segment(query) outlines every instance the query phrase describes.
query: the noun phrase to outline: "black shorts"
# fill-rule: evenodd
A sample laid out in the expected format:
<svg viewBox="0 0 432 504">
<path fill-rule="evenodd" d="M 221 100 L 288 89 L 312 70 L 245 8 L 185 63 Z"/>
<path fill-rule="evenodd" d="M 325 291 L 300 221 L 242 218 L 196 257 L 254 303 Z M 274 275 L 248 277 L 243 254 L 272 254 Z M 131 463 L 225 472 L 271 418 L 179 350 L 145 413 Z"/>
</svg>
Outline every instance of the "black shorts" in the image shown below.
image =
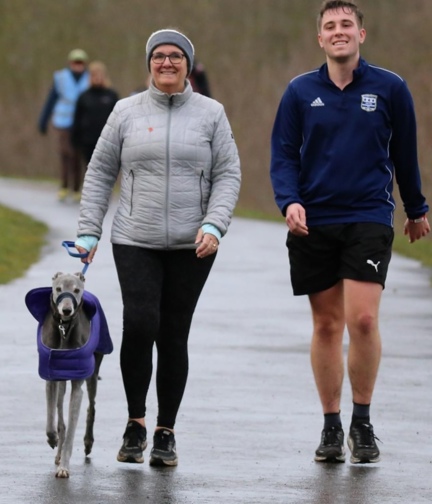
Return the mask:
<svg viewBox="0 0 432 504">
<path fill-rule="evenodd" d="M 329 225 L 309 228 L 309 235 L 301 237 L 296 236 L 289 232 L 286 244 L 288 249 L 290 263 L 291 279 L 294 295 L 300 295 L 311 294 L 328 289 L 336 284 L 340 279 L 350 279 L 360 281 L 379 283 L 384 287 L 391 256 L 392 245 L 394 236 L 393 228 L 382 224 L 372 223 L 353 223 L 351 224 Z"/>
</svg>

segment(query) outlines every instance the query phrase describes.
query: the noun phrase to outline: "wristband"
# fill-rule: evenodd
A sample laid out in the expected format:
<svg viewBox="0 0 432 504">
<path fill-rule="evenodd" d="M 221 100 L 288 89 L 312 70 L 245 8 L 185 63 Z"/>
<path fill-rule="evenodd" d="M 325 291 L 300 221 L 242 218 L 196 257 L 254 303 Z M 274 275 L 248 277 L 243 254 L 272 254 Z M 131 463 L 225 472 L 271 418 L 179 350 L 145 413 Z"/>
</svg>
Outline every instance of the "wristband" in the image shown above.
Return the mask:
<svg viewBox="0 0 432 504">
<path fill-rule="evenodd" d="M 94 236 L 90 235 L 83 235 L 79 237 L 78 237 L 75 242 L 75 246 L 79 246 L 85 249 L 89 252 L 95 247 L 97 246 L 98 242 L 98 238 Z"/>
<path fill-rule="evenodd" d="M 426 215 L 424 215 L 420 217 L 415 219 L 409 219 L 409 222 L 417 224 L 426 221 Z"/>
</svg>

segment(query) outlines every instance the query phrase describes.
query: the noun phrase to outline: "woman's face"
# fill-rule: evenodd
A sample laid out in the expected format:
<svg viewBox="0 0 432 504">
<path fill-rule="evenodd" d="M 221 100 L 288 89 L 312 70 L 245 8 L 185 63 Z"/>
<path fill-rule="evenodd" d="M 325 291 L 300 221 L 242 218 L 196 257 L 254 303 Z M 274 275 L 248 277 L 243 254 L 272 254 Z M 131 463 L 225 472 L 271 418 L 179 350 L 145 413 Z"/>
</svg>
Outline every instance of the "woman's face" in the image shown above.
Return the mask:
<svg viewBox="0 0 432 504">
<path fill-rule="evenodd" d="M 99 68 L 95 69 L 90 70 L 90 78 L 91 86 L 98 87 L 104 87 L 105 81 L 105 74 L 103 70 Z"/>
<path fill-rule="evenodd" d="M 185 87 L 185 81 L 187 74 L 187 60 L 182 50 L 178 46 L 165 44 L 157 47 L 153 52 L 152 57 L 150 60 L 150 70 L 155 86 L 161 91 L 170 94 L 178 93 L 183 91 Z M 166 56 L 171 56 L 175 60 L 181 58 L 181 61 L 172 63 L 170 59 Z M 156 62 L 155 64 L 154 58 L 162 60 L 160 62 Z"/>
</svg>

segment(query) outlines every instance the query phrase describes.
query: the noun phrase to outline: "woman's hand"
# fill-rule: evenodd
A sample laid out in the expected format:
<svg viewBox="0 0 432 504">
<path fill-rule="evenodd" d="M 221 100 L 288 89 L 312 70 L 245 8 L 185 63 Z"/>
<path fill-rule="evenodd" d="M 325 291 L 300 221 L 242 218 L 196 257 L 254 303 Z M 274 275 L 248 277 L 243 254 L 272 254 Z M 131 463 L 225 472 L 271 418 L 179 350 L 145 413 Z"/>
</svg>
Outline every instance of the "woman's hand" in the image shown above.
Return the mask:
<svg viewBox="0 0 432 504">
<path fill-rule="evenodd" d="M 88 263 L 90 264 L 93 260 L 93 258 L 97 250 L 97 244 L 89 253 L 86 257 L 81 258 L 81 262 L 84 263 Z M 76 246 L 76 250 L 80 253 L 86 253 L 88 252 L 85 248 L 78 246 Z"/>
<path fill-rule="evenodd" d="M 198 258 L 203 258 L 210 255 L 215 253 L 218 249 L 219 242 L 217 238 L 213 234 L 209 233 L 204 233 L 202 229 L 200 228 L 196 237 L 195 241 L 196 245 L 197 243 L 196 254 Z"/>
</svg>

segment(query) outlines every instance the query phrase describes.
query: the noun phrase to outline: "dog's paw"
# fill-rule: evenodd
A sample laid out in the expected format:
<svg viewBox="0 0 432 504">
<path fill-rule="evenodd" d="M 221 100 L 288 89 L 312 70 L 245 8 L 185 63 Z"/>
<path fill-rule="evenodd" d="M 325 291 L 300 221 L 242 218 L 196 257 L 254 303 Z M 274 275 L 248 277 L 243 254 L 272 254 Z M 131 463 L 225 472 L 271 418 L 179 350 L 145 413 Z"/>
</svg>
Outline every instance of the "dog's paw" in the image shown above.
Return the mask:
<svg viewBox="0 0 432 504">
<path fill-rule="evenodd" d="M 47 432 L 47 442 L 50 446 L 50 447 L 54 449 L 58 444 L 58 437 L 57 433 L 53 432 L 49 432 L 48 434 Z"/>
<path fill-rule="evenodd" d="M 91 453 L 94 441 L 92 438 L 86 437 L 84 439 L 84 447 L 85 455 L 87 456 Z"/>
<path fill-rule="evenodd" d="M 57 470 L 55 475 L 57 479 L 58 478 L 69 478 L 69 471 L 67 468 L 60 466 Z"/>
</svg>

